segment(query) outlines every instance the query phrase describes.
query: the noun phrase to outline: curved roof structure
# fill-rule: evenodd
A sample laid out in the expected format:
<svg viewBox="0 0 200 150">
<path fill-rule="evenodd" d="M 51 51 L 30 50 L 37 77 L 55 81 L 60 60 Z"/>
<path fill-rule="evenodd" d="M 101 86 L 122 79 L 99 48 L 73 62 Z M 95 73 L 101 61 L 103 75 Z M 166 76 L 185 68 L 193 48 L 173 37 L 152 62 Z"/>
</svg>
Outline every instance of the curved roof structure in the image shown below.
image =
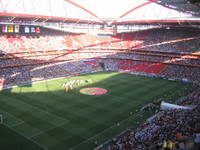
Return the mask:
<svg viewBox="0 0 200 150">
<path fill-rule="evenodd" d="M 153 22 L 157 21 L 166 22 L 176 22 L 191 21 L 200 22 L 200 14 L 199 10 L 200 8 L 198 5 L 194 5 L 190 3 L 186 0 L 140 0 L 0 0 L 0 17 L 9 17 L 9 19 L 13 20 L 18 17 L 23 17 L 39 19 L 47 19 L 68 21 L 77 22 L 101 23 L 114 24 L 118 23 L 145 22 Z"/>
</svg>

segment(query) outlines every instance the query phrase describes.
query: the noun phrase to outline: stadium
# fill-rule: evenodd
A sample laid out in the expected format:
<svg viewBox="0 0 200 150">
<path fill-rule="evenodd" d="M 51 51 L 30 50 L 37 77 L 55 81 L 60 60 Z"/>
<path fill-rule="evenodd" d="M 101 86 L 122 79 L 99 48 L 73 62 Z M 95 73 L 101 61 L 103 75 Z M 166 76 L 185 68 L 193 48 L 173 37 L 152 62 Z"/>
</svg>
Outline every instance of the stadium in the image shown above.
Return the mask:
<svg viewBox="0 0 200 150">
<path fill-rule="evenodd" d="M 127 150 L 200 150 L 200 0 L 92 0 L 0 0 L 0 150 Z"/>
</svg>

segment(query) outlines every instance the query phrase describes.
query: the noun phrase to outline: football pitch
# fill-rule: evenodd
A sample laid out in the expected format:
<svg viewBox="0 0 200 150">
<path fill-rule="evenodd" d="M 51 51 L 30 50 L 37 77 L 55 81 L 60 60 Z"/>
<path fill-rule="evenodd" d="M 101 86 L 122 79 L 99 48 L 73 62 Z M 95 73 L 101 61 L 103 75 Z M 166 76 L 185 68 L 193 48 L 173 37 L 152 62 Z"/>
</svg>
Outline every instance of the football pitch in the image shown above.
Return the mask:
<svg viewBox="0 0 200 150">
<path fill-rule="evenodd" d="M 159 98 L 163 98 L 167 101 L 173 101 L 189 92 L 192 87 L 190 83 L 184 83 L 155 78 L 150 78 L 142 76 L 138 76 L 114 72 L 100 72 L 73 77 L 64 78 L 36 83 L 28 86 L 22 86 L 5 90 L 0 92 L 0 113 L 2 116 L 2 121 L 0 125 L 0 150 L 78 150 L 76 149 L 87 150 L 93 149 L 98 145 L 114 137 L 126 129 L 134 127 L 152 115 L 155 112 L 140 112 L 138 111 L 143 105 L 151 102 Z M 101 95 L 87 95 L 80 93 L 80 89 L 87 88 L 90 87 L 97 87 L 107 89 L 108 93 Z M 76 87 L 71 91 L 66 92 L 64 89 L 63 84 L 72 80 L 87 80 L 91 82 L 80 85 Z"/>
</svg>

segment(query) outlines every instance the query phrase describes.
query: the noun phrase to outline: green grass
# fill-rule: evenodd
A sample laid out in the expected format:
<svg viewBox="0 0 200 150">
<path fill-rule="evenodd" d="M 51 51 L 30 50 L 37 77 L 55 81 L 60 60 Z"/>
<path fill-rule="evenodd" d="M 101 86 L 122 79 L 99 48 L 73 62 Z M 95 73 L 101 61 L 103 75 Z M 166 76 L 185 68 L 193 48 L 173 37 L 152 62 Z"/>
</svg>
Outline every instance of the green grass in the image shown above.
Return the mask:
<svg viewBox="0 0 200 150">
<path fill-rule="evenodd" d="M 0 150 L 42 150 L 46 149 L 50 150 L 85 149 L 92 149 L 97 145 L 93 144 L 96 140 L 99 145 L 100 144 L 117 135 L 128 127 L 134 127 L 152 115 L 153 112 L 150 112 L 139 114 L 136 110 L 140 109 L 143 105 L 161 97 L 171 101 L 175 100 L 179 97 L 184 95 L 190 90 L 191 85 L 178 82 L 132 75 L 128 74 L 114 73 L 97 73 L 68 78 L 47 81 L 35 84 L 31 86 L 23 86 L 6 90 L 0 92 L 0 111 L 3 115 L 4 122 L 0 126 Z M 62 85 L 65 82 L 74 79 L 91 79 L 93 83 L 79 87 L 68 93 L 64 92 Z M 109 92 L 108 94 L 99 96 L 92 96 L 80 94 L 79 90 L 85 87 L 99 87 L 106 88 Z M 120 126 L 116 125 L 119 121 Z M 133 112 L 132 116 L 129 112 Z"/>
</svg>

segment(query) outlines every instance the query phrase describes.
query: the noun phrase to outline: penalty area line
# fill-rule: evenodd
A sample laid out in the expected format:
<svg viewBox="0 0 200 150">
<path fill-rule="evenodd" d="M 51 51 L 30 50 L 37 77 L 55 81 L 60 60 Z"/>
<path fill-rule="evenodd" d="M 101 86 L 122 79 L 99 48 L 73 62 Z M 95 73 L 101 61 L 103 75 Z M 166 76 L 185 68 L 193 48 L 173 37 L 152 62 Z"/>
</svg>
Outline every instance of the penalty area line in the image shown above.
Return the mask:
<svg viewBox="0 0 200 150">
<path fill-rule="evenodd" d="M 24 123 L 24 121 L 20 122 L 16 124 L 12 125 L 6 125 L 12 128 L 20 125 Z"/>
<path fill-rule="evenodd" d="M 54 129 L 68 123 L 69 122 L 64 122 L 54 127 L 49 128 L 40 132 L 37 132 L 37 133 L 30 136 L 28 137 L 31 139 L 44 133 Z"/>
<path fill-rule="evenodd" d="M 5 118 L 8 118 L 8 116 L 13 117 L 16 121 L 20 122 L 12 125 L 9 125 L 5 123 L 4 123 L 6 126 L 13 127 L 17 126 L 24 123 L 25 122 L 21 119 L 6 111 L 2 110 L 0 110 L 1 112 L 5 113 Z M 4 114 L 3 117 L 4 119 Z M 6 116 L 6 114 L 7 114 L 7 115 Z"/>
<path fill-rule="evenodd" d="M 49 150 L 47 148 L 35 141 L 31 139 L 20 133 L 14 129 L 8 126 L 7 126 L 9 129 L 20 135 L 31 142 L 37 145 L 43 149 L 45 150 Z M 5 126 L 6 126 L 6 125 L 5 124 Z"/>
</svg>

